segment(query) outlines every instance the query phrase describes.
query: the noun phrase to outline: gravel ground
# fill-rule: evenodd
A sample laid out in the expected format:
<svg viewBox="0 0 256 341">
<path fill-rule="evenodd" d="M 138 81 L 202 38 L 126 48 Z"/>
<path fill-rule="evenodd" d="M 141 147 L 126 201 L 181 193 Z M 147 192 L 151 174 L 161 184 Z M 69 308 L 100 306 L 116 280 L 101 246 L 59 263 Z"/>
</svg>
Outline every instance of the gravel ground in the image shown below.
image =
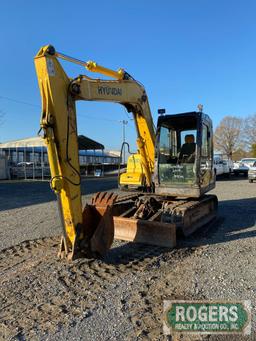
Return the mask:
<svg viewBox="0 0 256 341">
<path fill-rule="evenodd" d="M 252 301 L 253 312 L 252 335 L 248 337 L 226 336 L 210 336 L 205 339 L 212 341 L 256 340 L 255 304 L 256 300 L 256 254 L 255 241 L 256 229 L 255 184 L 249 184 L 245 178 L 218 181 L 216 189 L 212 192 L 219 197 L 219 215 L 217 221 L 186 239 L 179 239 L 177 248 L 171 251 L 157 247 L 142 246 L 137 244 L 116 242 L 104 260 L 80 260 L 70 263 L 58 260 L 56 256 L 60 230 L 54 196 L 50 191 L 47 183 L 0 183 L 0 280 L 1 284 L 0 301 L 0 340 L 152 340 L 166 340 L 162 334 L 162 307 L 164 299 L 248 299 Z M 83 185 L 83 201 L 89 200 L 91 193 L 103 190 L 116 189 L 116 180 L 112 178 L 87 180 Z"/>
<path fill-rule="evenodd" d="M 54 193 L 51 190 L 47 181 L 43 182 L 39 181 L 35 182 L 30 181 L 26 182 L 5 182 L 0 182 L 0 251 L 8 247 L 18 244 L 23 241 L 45 237 L 59 235 L 61 231 L 57 206 Z M 117 188 L 117 182 L 116 178 L 110 177 L 103 180 L 96 178 L 90 178 L 82 182 L 81 188 L 84 202 L 90 198 L 93 193 L 100 191 L 112 190 Z"/>
</svg>

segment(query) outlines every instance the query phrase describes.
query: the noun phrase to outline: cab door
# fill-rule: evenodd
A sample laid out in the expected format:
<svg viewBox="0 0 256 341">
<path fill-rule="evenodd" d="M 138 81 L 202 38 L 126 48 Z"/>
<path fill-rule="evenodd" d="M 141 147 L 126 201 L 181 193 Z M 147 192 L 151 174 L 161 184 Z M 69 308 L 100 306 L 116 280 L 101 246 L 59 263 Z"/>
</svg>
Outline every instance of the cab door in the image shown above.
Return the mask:
<svg viewBox="0 0 256 341">
<path fill-rule="evenodd" d="M 201 188 L 207 188 L 210 184 L 214 183 L 214 178 L 213 155 L 213 135 L 211 122 L 207 121 L 209 120 L 202 119 L 201 132 L 201 137 L 200 160 L 200 175 L 199 173 Z"/>
</svg>

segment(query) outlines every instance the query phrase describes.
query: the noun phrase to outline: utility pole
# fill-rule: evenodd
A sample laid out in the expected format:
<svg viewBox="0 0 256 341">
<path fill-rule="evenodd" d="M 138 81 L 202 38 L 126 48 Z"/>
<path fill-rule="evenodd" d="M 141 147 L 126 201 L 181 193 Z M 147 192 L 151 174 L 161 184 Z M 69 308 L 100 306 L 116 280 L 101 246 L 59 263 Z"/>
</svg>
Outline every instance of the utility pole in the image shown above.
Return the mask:
<svg viewBox="0 0 256 341">
<path fill-rule="evenodd" d="M 123 126 L 123 131 L 122 129 L 123 133 L 123 143 L 126 142 L 125 139 L 125 127 L 128 123 L 128 121 L 126 120 L 121 120 L 123 121 L 119 121 L 121 122 Z M 124 165 L 125 163 L 125 148 L 124 146 L 123 155 L 124 155 L 123 160 Z"/>
</svg>

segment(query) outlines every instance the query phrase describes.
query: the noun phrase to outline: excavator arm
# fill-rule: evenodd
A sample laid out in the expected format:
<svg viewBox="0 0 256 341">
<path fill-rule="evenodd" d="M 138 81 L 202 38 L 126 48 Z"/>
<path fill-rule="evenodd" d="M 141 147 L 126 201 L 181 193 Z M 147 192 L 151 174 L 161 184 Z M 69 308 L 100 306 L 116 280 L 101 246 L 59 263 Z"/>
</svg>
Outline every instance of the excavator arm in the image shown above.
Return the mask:
<svg viewBox="0 0 256 341">
<path fill-rule="evenodd" d="M 123 80 L 97 80 L 89 78 L 86 76 L 80 76 L 71 82 L 70 86 L 70 90 L 75 100 L 100 101 L 114 102 L 119 103 L 125 106 L 127 110 L 133 114 L 137 135 L 137 145 L 142 158 L 142 162 L 146 177 L 146 183 L 148 187 L 152 187 L 152 174 L 154 170 L 154 152 L 155 134 L 153 122 L 147 97 L 145 90 L 140 84 L 131 78 Z"/>
<path fill-rule="evenodd" d="M 86 225 L 85 220 L 90 221 L 95 220 L 90 211 L 85 214 L 82 210 L 79 160 L 77 134 L 76 109 L 75 104 L 76 100 L 117 102 L 123 105 L 133 114 L 137 135 L 137 143 L 140 153 L 148 187 L 152 187 L 152 175 L 154 167 L 154 154 L 155 132 L 147 96 L 144 87 L 136 81 L 122 69 L 114 71 L 98 65 L 94 62 L 83 62 L 55 51 L 53 46 L 49 45 L 41 48 L 35 58 L 35 65 L 42 101 L 42 111 L 40 124 L 48 150 L 48 156 L 51 173 L 51 186 L 57 195 L 58 202 L 63 231 L 60 254 L 67 257 L 74 258 L 79 250 L 92 251 L 91 241 L 96 235 L 101 239 L 100 243 L 105 244 L 98 249 L 95 245 L 94 250 L 100 253 L 109 248 L 113 240 L 113 226 L 111 226 L 111 212 L 104 209 L 96 231 L 90 222 Z M 82 65 L 89 71 L 96 72 L 115 78 L 115 80 L 92 79 L 82 74 L 74 79 L 69 79 L 58 60 L 58 57 Z M 114 198 L 108 197 L 105 201 L 113 202 Z M 99 243 L 97 239 L 94 244 Z M 87 215 L 91 216 L 90 220 Z"/>
</svg>

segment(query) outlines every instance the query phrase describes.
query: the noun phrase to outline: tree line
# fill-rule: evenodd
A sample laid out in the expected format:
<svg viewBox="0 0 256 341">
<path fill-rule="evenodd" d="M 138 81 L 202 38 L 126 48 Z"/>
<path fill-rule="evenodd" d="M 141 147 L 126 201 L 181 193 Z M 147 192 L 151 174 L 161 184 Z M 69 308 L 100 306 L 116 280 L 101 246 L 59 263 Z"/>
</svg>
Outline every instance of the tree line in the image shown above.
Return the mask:
<svg viewBox="0 0 256 341">
<path fill-rule="evenodd" d="M 256 113 L 243 119 L 238 117 L 232 116 L 225 116 L 216 128 L 214 134 L 214 149 L 226 155 L 230 158 L 234 160 L 240 159 L 244 157 L 256 157 Z"/>
</svg>

